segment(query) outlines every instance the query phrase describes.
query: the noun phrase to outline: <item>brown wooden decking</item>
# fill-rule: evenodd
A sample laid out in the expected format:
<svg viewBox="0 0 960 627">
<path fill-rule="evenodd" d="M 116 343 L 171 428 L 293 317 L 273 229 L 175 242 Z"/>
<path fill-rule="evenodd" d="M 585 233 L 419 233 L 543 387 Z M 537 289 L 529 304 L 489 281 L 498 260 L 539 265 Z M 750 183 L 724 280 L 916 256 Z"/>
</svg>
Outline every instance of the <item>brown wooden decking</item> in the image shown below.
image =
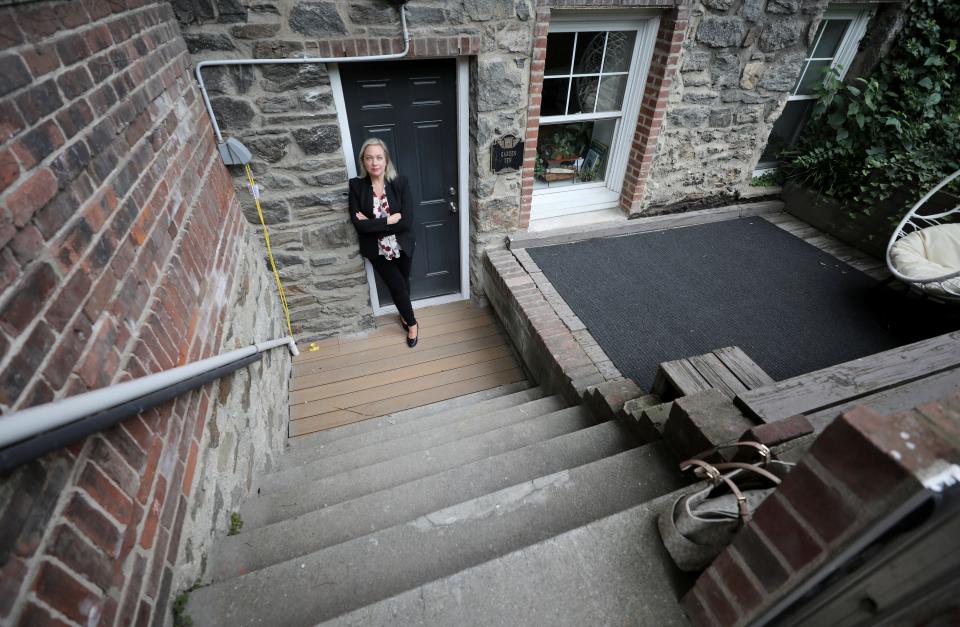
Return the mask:
<svg viewBox="0 0 960 627">
<path fill-rule="evenodd" d="M 525 376 L 510 345 L 489 308 L 479 308 L 466 301 L 420 309 L 416 313 L 420 328 L 420 341 L 413 350 L 406 346 L 404 332 L 396 315 L 378 317 L 376 329 L 361 335 L 336 337 L 300 346 L 301 353 L 294 361 L 290 392 L 290 438 L 522 380 Z"/>
<path fill-rule="evenodd" d="M 865 253 L 812 226 L 785 212 L 761 215 L 766 220 L 797 237 L 855 268 L 877 280 L 884 280 L 890 276 L 889 272 L 884 261 L 876 259 Z"/>
</svg>

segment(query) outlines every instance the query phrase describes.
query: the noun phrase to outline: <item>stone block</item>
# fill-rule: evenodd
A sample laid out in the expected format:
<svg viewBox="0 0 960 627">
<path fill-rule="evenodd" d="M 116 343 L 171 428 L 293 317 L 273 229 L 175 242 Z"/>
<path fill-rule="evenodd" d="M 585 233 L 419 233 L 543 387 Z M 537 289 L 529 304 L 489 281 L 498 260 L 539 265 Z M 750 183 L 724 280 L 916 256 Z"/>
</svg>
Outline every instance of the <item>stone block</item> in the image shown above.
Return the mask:
<svg viewBox="0 0 960 627">
<path fill-rule="evenodd" d="M 482 59 L 479 63 L 479 83 L 489 87 L 478 91 L 477 97 L 477 110 L 483 112 L 514 106 L 522 96 L 522 87 L 521 75 L 516 66 L 497 59 Z"/>
<path fill-rule="evenodd" d="M 717 389 L 710 389 L 676 399 L 663 429 L 663 436 L 668 445 L 680 460 L 687 459 L 723 443 L 735 441 L 748 429 L 755 424 L 740 412 L 729 398 Z"/>
<path fill-rule="evenodd" d="M 686 53 L 683 61 L 682 72 L 697 72 L 709 69 L 711 64 L 712 54 L 708 51 L 699 50 Z"/>
<path fill-rule="evenodd" d="M 231 38 L 227 34 L 204 33 L 184 33 L 183 37 L 187 45 L 188 50 L 191 54 L 195 54 L 206 51 L 235 51 L 236 47 Z"/>
<path fill-rule="evenodd" d="M 249 127 L 255 113 L 250 104 L 244 100 L 222 96 L 220 97 L 212 98 L 210 102 L 216 116 L 218 122 L 222 129 L 241 129 Z"/>
<path fill-rule="evenodd" d="M 326 37 L 349 34 L 346 27 L 337 10 L 337 5 L 329 2 L 301 2 L 293 7 L 290 12 L 289 23 L 291 29 L 306 36 L 319 37 Z"/>
<path fill-rule="evenodd" d="M 717 48 L 739 46 L 742 42 L 747 29 L 743 21 L 739 18 L 728 16 L 709 17 L 702 19 L 697 29 L 696 40 L 710 47 Z"/>
<path fill-rule="evenodd" d="M 280 24 L 244 24 L 235 26 L 231 29 L 231 33 L 235 38 L 244 39 L 259 39 L 273 37 L 279 32 Z"/>
<path fill-rule="evenodd" d="M 793 14 L 797 13 L 800 7 L 800 0 L 771 0 L 767 3 L 766 10 L 768 13 L 779 14 Z"/>
<path fill-rule="evenodd" d="M 770 23 L 764 28 L 759 38 L 758 47 L 765 52 L 772 52 L 786 48 L 798 42 L 800 38 L 803 24 L 798 21 L 791 21 L 779 20 Z"/>
<path fill-rule="evenodd" d="M 278 136 L 264 136 L 248 138 L 244 138 L 244 145 L 248 147 L 253 155 L 270 163 L 275 163 L 283 159 L 287 152 L 291 140 L 286 134 Z"/>
<path fill-rule="evenodd" d="M 588 389 L 584 400 L 599 420 L 609 420 L 614 418 L 622 409 L 626 402 L 635 399 L 644 395 L 643 391 L 629 377 L 605 382 Z"/>
<path fill-rule="evenodd" d="M 309 155 L 325 153 L 331 153 L 340 149 L 341 144 L 339 130 L 336 125 L 319 125 L 306 129 L 295 129 L 293 132 L 293 137 L 296 142 L 304 152 Z"/>
<path fill-rule="evenodd" d="M 650 442 L 658 440 L 662 438 L 663 430 L 664 425 L 668 419 L 674 403 L 670 402 L 662 403 L 643 408 L 638 415 L 634 415 L 636 422 L 636 430 L 638 434 L 643 442 Z"/>
<path fill-rule="evenodd" d="M 763 17 L 766 0 L 745 0 L 740 10 L 740 15 L 746 20 L 752 22 L 757 22 Z"/>
<path fill-rule="evenodd" d="M 715 10 L 720 11 L 726 11 L 730 9 L 733 4 L 733 0 L 703 0 L 703 4 L 708 7 Z"/>
</svg>

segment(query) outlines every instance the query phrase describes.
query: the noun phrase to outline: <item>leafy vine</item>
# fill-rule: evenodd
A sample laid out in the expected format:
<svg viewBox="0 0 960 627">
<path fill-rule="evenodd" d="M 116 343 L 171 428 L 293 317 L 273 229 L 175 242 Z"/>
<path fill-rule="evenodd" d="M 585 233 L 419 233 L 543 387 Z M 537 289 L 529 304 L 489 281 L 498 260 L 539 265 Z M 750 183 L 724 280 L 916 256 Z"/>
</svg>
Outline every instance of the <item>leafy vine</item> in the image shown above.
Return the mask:
<svg viewBox="0 0 960 627">
<path fill-rule="evenodd" d="M 905 23 L 894 46 L 869 75 L 844 84 L 836 70 L 829 71 L 818 91 L 819 99 L 798 144 L 780 155 L 784 161 L 783 172 L 787 177 L 840 201 L 854 217 L 859 213 L 869 215 L 873 208 L 893 198 L 907 207 L 915 200 L 918 191 L 931 188 L 947 174 L 960 167 L 960 3 L 953 0 L 914 0 L 908 8 Z"/>
</svg>

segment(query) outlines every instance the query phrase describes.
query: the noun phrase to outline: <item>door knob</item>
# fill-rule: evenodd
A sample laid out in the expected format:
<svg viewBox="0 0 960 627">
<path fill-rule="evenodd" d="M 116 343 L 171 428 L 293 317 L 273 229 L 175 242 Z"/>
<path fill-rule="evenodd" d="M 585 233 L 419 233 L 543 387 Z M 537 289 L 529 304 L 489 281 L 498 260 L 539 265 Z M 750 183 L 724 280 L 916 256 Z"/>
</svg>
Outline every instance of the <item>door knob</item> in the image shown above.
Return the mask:
<svg viewBox="0 0 960 627">
<path fill-rule="evenodd" d="M 456 195 L 456 191 L 454 187 L 450 187 L 449 190 L 449 194 L 452 196 Z"/>
<path fill-rule="evenodd" d="M 451 213 L 457 213 L 458 209 L 456 203 L 450 200 L 449 205 L 449 209 Z"/>
</svg>

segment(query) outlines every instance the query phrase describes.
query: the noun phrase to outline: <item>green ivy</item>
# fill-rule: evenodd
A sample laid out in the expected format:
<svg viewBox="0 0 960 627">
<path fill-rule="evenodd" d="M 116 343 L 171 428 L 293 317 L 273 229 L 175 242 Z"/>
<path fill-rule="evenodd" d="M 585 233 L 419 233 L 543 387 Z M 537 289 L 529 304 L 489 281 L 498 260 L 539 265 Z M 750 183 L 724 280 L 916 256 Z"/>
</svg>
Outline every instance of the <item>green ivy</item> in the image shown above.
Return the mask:
<svg viewBox="0 0 960 627">
<path fill-rule="evenodd" d="M 905 23 L 893 47 L 869 76 L 843 84 L 835 70 L 827 73 L 818 91 L 819 99 L 799 143 L 781 155 L 785 176 L 842 202 L 851 212 L 869 214 L 872 208 L 900 192 L 906 209 L 920 196 L 960 166 L 960 6 L 955 0 L 914 0 L 908 8 Z"/>
</svg>

